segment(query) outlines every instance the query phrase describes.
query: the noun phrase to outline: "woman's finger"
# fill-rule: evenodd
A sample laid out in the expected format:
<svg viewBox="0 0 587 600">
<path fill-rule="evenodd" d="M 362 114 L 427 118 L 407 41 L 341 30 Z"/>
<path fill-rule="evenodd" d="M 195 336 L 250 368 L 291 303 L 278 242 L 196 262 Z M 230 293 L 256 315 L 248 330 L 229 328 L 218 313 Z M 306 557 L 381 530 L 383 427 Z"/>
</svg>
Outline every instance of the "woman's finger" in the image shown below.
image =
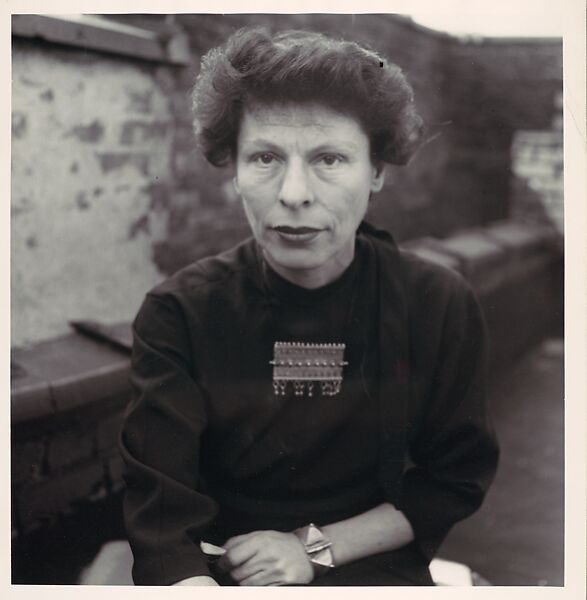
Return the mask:
<svg viewBox="0 0 587 600">
<path fill-rule="evenodd" d="M 250 533 L 244 534 L 236 536 L 230 538 L 224 543 L 222 547 L 228 550 L 240 544 L 245 541 L 249 540 L 256 532 L 252 532 Z"/>
<path fill-rule="evenodd" d="M 257 560 L 254 558 L 229 571 L 230 575 L 235 581 L 239 582 L 259 573 L 263 571 L 269 571 L 269 565 L 265 562 Z"/>
<path fill-rule="evenodd" d="M 261 571 L 253 575 L 240 581 L 239 582 L 239 586 L 278 586 L 282 584 L 276 576 L 276 575 L 268 571 Z"/>
<path fill-rule="evenodd" d="M 253 558 L 257 554 L 258 546 L 252 539 L 247 539 L 233 546 L 227 550 L 226 554 L 220 558 L 217 564 L 223 570 L 230 570 L 243 564 Z"/>
</svg>

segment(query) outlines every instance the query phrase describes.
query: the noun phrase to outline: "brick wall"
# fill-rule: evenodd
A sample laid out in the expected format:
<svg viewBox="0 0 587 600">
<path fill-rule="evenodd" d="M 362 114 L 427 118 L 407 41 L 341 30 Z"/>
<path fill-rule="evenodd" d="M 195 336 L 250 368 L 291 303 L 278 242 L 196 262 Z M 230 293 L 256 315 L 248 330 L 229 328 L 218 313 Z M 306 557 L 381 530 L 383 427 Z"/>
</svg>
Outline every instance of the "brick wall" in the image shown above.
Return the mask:
<svg viewBox="0 0 587 600">
<path fill-rule="evenodd" d="M 512 214 L 517 218 L 551 225 L 562 237 L 564 230 L 563 155 L 563 133 L 561 118 L 556 115 L 549 128 L 521 130 L 515 132 L 511 149 L 514 180 L 512 191 Z M 562 107 L 562 91 L 556 97 L 555 101 L 558 108 Z"/>
<path fill-rule="evenodd" d="M 128 372 L 128 351 L 130 347 L 129 326 L 114 329 L 124 341 L 123 346 L 114 346 L 72 333 L 35 344 L 32 348 L 13 350 L 11 357 L 11 459 L 13 533 L 21 538 L 41 527 L 50 527 L 60 517 L 76 512 L 82 504 L 102 499 L 121 490 L 122 486 L 120 459 L 117 448 L 117 439 L 122 415 L 129 397 Z"/>
<path fill-rule="evenodd" d="M 510 149 L 515 131 L 542 128 L 558 110 L 552 102 L 561 85 L 561 48 L 559 42 L 462 42 L 418 27 L 407 20 L 387 15 L 207 15 L 178 15 L 175 23 L 188 34 L 194 57 L 193 65 L 181 68 L 15 38 L 13 58 L 12 261 L 12 345 L 21 345 L 67 332 L 67 320 L 92 317 L 112 321 L 131 318 L 145 292 L 163 276 L 196 259 L 226 249 L 249 234 L 240 203 L 231 185 L 231 169 L 216 169 L 207 165 L 194 149 L 189 94 L 202 54 L 243 24 L 265 24 L 277 29 L 292 27 L 312 28 L 369 42 L 401 66 L 413 84 L 418 106 L 428 126 L 428 141 L 406 167 L 389 167 L 385 188 L 375 196 L 368 217 L 378 225 L 390 229 L 400 241 L 428 235 L 443 237 L 464 227 L 481 225 L 509 215 L 512 185 Z"/>
<path fill-rule="evenodd" d="M 508 216 L 511 184 L 510 150 L 513 132 L 549 121 L 557 110 L 552 100 L 562 81 L 562 50 L 560 42 L 463 42 L 423 29 L 404 19 L 387 15 L 240 15 L 185 15 L 178 19 L 188 34 L 196 61 L 196 65 L 183 73 L 174 99 L 178 121 L 174 158 L 176 190 L 169 209 L 169 236 L 156 245 L 155 260 L 163 271 L 170 272 L 191 261 L 226 248 L 248 235 L 248 228 L 231 184 L 232 170 L 211 168 L 196 154 L 191 136 L 189 90 L 197 73 L 197 62 L 208 49 L 220 43 L 234 30 L 245 25 L 266 25 L 273 29 L 307 28 L 366 41 L 401 66 L 414 86 L 417 104 L 427 126 L 426 142 L 407 167 L 389 167 L 385 188 L 373 200 L 368 217 L 375 223 L 392 231 L 399 241 L 426 235 L 445 236 L 461 228 L 484 224 Z"/>
<path fill-rule="evenodd" d="M 231 182 L 233 175 L 230 169 L 216 169 L 207 165 L 196 153 L 191 135 L 190 101 L 189 91 L 196 74 L 199 58 L 210 48 L 221 43 L 232 32 L 244 25 L 264 25 L 276 30 L 290 28 L 308 28 L 367 42 L 401 66 L 414 86 L 419 108 L 429 127 L 431 137 L 445 119 L 443 102 L 445 49 L 450 40 L 446 36 L 431 34 L 403 20 L 385 15 L 242 15 L 186 15 L 178 19 L 188 34 L 196 62 L 195 68 L 184 71 L 175 96 L 176 115 L 179 120 L 176 132 L 175 167 L 176 194 L 170 206 L 169 235 L 156 246 L 155 259 L 162 271 L 170 272 L 193 260 L 229 247 L 250 234 L 239 201 L 234 193 Z M 436 201 L 435 191 L 449 157 L 448 141 L 441 136 L 422 149 L 407 168 L 391 168 L 383 191 L 375 197 L 370 213 L 372 221 L 392 230 L 401 239 L 422 235 L 429 231 L 435 220 L 429 209 Z"/>
<path fill-rule="evenodd" d="M 482 42 L 455 43 L 450 46 L 447 62 L 446 95 L 447 117 L 452 124 L 446 132 L 453 150 L 437 194 L 445 200 L 442 212 L 446 214 L 458 214 L 467 226 L 507 217 L 510 213 L 513 180 L 511 168 L 511 144 L 516 131 L 522 129 L 540 129 L 550 126 L 554 114 L 562 114 L 562 107 L 555 105 L 555 98 L 562 88 L 562 44 L 560 40 L 525 41 L 515 40 L 486 40 Z M 439 216 L 449 230 L 455 226 Z"/>
</svg>

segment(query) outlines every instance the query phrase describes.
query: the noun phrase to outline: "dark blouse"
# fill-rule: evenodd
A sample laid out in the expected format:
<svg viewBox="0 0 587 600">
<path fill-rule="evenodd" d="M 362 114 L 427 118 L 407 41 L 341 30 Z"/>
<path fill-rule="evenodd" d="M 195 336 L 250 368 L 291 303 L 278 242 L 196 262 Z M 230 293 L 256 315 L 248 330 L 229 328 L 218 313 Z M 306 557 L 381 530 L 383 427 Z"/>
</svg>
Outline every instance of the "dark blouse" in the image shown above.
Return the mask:
<svg viewBox="0 0 587 600">
<path fill-rule="evenodd" d="M 190 576 L 210 573 L 198 546 L 201 539 L 220 544 L 233 535 L 261 529 L 291 530 L 311 522 L 327 524 L 358 514 L 389 500 L 410 519 L 417 541 L 389 555 L 389 565 L 415 581 L 454 522 L 473 512 L 479 505 L 495 469 L 497 450 L 484 406 L 483 364 L 484 330 L 477 303 L 463 281 L 454 274 L 398 253 L 392 241 L 380 232 L 365 228 L 358 234 L 355 260 L 339 280 L 315 291 L 297 287 L 267 268 L 252 240 L 226 254 L 191 265 L 148 294 L 135 321 L 132 378 L 135 393 L 120 440 L 127 466 L 126 524 L 135 559 L 133 575 L 138 584 L 169 584 Z M 275 395 L 272 384 L 273 343 L 279 341 L 347 344 L 341 394 L 330 396 Z M 388 297 L 380 287 L 381 279 L 398 278 L 404 299 L 380 306 Z M 392 375 L 387 374 L 387 346 L 401 346 L 406 360 L 395 361 Z M 405 334 L 384 335 L 388 310 L 398 323 L 405 323 Z M 402 273 L 390 272 L 387 257 L 399 265 Z M 394 379 L 386 389 L 380 381 Z"/>
</svg>

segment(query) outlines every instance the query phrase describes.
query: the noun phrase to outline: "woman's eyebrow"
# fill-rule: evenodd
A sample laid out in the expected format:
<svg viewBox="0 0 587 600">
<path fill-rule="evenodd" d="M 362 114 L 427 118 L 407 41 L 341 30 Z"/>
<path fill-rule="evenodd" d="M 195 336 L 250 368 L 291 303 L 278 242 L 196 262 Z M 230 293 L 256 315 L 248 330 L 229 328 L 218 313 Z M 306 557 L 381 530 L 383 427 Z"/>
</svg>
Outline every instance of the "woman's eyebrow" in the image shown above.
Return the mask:
<svg viewBox="0 0 587 600">
<path fill-rule="evenodd" d="M 322 152 L 328 152 L 345 151 L 356 152 L 358 149 L 357 145 L 351 140 L 335 140 L 331 141 L 323 142 L 315 146 L 311 147 L 307 149 L 307 154 L 316 154 Z M 243 147 L 248 149 L 257 147 L 260 149 L 266 149 L 278 152 L 285 152 L 284 148 L 272 140 L 264 138 L 253 138 L 251 139 L 244 139 L 242 142 Z"/>
<path fill-rule="evenodd" d="M 324 152 L 330 152 L 345 151 L 356 152 L 358 149 L 357 145 L 353 142 L 349 140 L 341 141 L 343 140 L 335 140 L 331 142 L 326 142 L 314 147 L 309 149 L 307 153 L 312 153 L 314 154 Z"/>
<path fill-rule="evenodd" d="M 276 151 L 283 151 L 283 148 L 271 140 L 263 138 L 254 138 L 250 139 L 244 139 L 241 144 L 245 147 L 258 147 L 264 149 L 268 149 Z"/>
</svg>

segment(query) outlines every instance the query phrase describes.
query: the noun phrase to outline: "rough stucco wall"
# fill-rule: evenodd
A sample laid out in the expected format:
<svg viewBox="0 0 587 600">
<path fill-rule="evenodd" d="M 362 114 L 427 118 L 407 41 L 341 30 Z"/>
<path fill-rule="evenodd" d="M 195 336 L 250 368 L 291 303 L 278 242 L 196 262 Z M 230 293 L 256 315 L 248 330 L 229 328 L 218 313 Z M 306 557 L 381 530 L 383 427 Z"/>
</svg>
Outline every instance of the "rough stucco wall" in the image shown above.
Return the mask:
<svg viewBox="0 0 587 600">
<path fill-rule="evenodd" d="M 19 346 L 69 331 L 68 320 L 88 318 L 112 321 L 132 319 L 146 290 L 163 277 L 151 260 L 153 244 L 166 236 L 167 214 L 159 201 L 170 177 L 171 146 L 173 131 L 168 99 L 158 86 L 152 72 L 138 65 L 72 49 L 39 46 L 18 40 L 13 45 L 12 124 L 12 203 L 11 210 L 12 346 Z"/>
</svg>

